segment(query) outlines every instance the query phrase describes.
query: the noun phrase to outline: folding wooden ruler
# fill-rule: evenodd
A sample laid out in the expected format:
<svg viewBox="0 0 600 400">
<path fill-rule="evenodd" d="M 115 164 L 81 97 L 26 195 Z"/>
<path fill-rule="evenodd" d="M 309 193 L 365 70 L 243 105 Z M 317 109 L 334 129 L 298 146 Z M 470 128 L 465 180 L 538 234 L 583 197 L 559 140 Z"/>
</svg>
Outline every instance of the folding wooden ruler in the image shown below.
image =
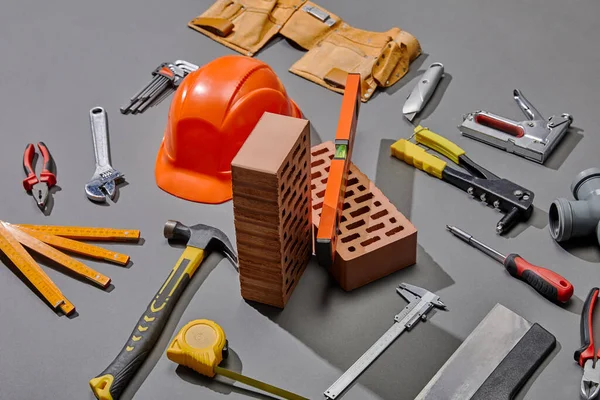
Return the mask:
<svg viewBox="0 0 600 400">
<path fill-rule="evenodd" d="M 60 308 L 63 313 L 67 315 L 71 314 L 75 309 L 74 305 L 65 297 L 49 277 L 39 266 L 23 246 L 28 248 L 46 257 L 76 274 L 85 278 L 102 288 L 106 288 L 112 282 L 110 278 L 90 268 L 84 264 L 68 256 L 55 248 L 98 259 L 122 265 L 126 265 L 129 261 L 129 256 L 102 248 L 97 246 L 79 242 L 74 239 L 110 241 L 138 241 L 141 233 L 137 230 L 122 230 L 105 228 L 25 225 L 14 225 L 0 220 L 0 250 L 4 253 L 50 305 L 54 309 Z"/>
</svg>

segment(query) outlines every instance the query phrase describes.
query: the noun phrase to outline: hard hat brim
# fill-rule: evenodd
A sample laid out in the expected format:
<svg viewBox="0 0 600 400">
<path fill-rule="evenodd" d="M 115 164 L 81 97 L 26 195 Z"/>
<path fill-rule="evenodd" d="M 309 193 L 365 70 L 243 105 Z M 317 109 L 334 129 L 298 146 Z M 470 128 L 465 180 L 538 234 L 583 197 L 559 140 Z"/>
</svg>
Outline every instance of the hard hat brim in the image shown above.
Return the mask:
<svg viewBox="0 0 600 400">
<path fill-rule="evenodd" d="M 231 174 L 223 174 L 222 180 L 215 176 L 199 173 L 194 171 L 177 168 L 171 162 L 165 150 L 163 141 L 159 149 L 155 169 L 155 177 L 157 185 L 163 190 L 175 196 L 186 200 L 203 203 L 216 204 L 222 203 L 232 199 Z"/>
</svg>

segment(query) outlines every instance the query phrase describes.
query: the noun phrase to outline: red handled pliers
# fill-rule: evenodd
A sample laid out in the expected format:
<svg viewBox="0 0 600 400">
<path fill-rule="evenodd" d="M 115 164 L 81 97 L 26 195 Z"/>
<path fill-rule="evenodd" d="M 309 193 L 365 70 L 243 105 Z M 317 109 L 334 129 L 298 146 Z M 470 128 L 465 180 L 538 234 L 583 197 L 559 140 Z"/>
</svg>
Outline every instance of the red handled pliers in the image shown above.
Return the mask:
<svg viewBox="0 0 600 400">
<path fill-rule="evenodd" d="M 38 180 L 33 165 L 33 161 L 35 153 L 35 146 L 30 142 L 25 149 L 23 159 L 23 166 L 27 176 L 23 181 L 23 185 L 26 191 L 31 192 L 40 209 L 44 211 L 48 198 L 49 189 L 56 184 L 56 177 L 54 173 L 54 161 L 47 147 L 42 141 L 37 144 L 39 150 L 43 157 L 43 167 Z"/>
<path fill-rule="evenodd" d="M 585 301 L 581 315 L 580 328 L 582 347 L 574 352 L 574 358 L 584 370 L 583 377 L 581 383 L 581 393 L 584 399 L 597 399 L 600 391 L 600 364 L 596 363 L 600 356 L 600 349 L 596 355 L 593 333 L 593 312 L 600 289 L 596 287 L 592 288 Z"/>
</svg>

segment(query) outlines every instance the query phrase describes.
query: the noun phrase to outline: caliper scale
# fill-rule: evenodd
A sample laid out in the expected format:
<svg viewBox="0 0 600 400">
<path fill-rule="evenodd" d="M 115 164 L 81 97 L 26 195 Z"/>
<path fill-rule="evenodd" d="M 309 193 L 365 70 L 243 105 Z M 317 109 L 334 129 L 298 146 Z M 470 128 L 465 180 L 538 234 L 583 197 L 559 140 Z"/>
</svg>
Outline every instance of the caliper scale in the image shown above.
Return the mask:
<svg viewBox="0 0 600 400">
<path fill-rule="evenodd" d="M 442 309 L 446 309 L 446 307 L 436 294 L 416 286 L 405 283 L 401 283 L 396 290 L 409 304 L 398 314 L 394 318 L 395 322 L 391 328 L 382 336 L 331 386 L 324 392 L 325 398 L 331 400 L 337 399 L 404 331 L 409 331 L 421 320 L 425 321 L 428 313 L 435 307 Z"/>
</svg>

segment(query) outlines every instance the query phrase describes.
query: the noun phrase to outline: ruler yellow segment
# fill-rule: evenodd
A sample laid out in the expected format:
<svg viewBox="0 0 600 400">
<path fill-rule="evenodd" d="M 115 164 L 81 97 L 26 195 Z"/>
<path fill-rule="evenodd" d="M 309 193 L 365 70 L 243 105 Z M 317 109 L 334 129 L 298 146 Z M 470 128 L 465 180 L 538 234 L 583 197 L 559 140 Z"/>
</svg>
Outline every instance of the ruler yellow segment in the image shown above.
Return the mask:
<svg viewBox="0 0 600 400">
<path fill-rule="evenodd" d="M 18 227 L 23 227 L 46 233 L 78 240 L 89 240 L 112 241 L 137 241 L 140 237 L 140 231 L 131 229 L 120 229 L 104 228 L 86 227 L 64 226 L 32 225 L 24 224 L 19 224 Z"/>
<path fill-rule="evenodd" d="M 91 281 L 104 288 L 105 288 L 110 284 L 111 280 L 110 278 L 96 271 L 82 263 L 70 257 L 48 245 L 34 237 L 30 236 L 26 233 L 13 226 L 6 224 L 7 229 L 12 233 L 13 237 L 19 241 L 23 245 L 43 255 L 79 275 Z"/>
<path fill-rule="evenodd" d="M 130 258 L 128 255 L 108 250 L 101 247 L 50 234 L 22 226 L 13 225 L 22 231 L 35 238 L 45 243 L 57 248 L 93 258 L 103 260 L 121 265 L 125 265 L 129 262 Z"/>
<path fill-rule="evenodd" d="M 33 285 L 50 305 L 54 308 L 60 307 L 66 315 L 74 310 L 74 306 L 67 300 L 54 283 L 13 236 L 9 230 L 0 221 L 0 248 L 4 253 Z"/>
</svg>

